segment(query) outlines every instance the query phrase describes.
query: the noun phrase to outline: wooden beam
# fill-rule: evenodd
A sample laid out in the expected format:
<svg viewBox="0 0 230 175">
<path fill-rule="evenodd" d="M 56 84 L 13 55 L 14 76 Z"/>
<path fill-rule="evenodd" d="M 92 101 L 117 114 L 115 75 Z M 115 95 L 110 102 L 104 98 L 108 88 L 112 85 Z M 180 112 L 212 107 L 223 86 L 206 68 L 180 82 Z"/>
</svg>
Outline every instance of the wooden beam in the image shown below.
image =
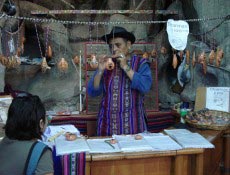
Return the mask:
<svg viewBox="0 0 230 175">
<path fill-rule="evenodd" d="M 36 11 L 31 11 L 32 16 L 33 15 L 37 15 L 54 14 L 117 14 L 115 13 L 120 14 L 134 14 L 132 13 L 139 14 L 152 14 L 153 12 L 153 10 L 52 10 L 42 11 L 34 10 Z"/>
</svg>

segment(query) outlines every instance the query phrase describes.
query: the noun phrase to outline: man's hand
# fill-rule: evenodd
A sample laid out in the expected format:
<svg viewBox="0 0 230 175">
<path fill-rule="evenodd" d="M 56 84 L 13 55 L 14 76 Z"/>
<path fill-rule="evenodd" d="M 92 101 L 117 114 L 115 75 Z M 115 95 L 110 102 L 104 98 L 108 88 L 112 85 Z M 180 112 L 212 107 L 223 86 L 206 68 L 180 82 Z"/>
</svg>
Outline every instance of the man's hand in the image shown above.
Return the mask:
<svg viewBox="0 0 230 175">
<path fill-rule="evenodd" d="M 125 65 L 126 67 L 127 63 L 127 59 L 125 55 L 121 53 L 120 53 L 113 55 L 114 58 L 118 58 L 117 59 L 119 63 L 121 68 L 123 69 Z"/>
<path fill-rule="evenodd" d="M 98 64 L 99 62 L 98 69 L 103 72 L 104 72 L 105 68 L 106 68 L 106 64 L 108 57 L 105 55 L 99 55 L 98 57 L 97 55 Z"/>
</svg>

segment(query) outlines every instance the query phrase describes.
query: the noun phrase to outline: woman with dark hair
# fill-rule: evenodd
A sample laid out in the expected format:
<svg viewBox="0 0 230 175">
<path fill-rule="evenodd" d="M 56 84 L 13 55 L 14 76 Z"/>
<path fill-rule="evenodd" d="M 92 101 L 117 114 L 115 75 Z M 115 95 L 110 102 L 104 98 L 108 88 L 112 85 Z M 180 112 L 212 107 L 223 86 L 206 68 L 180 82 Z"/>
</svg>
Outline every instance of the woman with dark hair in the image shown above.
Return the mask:
<svg viewBox="0 0 230 175">
<path fill-rule="evenodd" d="M 39 141 L 46 127 L 47 122 L 45 114 L 45 109 L 43 104 L 38 96 L 27 96 L 25 97 L 18 97 L 14 98 L 9 108 L 8 112 L 8 116 L 5 127 L 5 136 L 0 143 L 0 174 L 3 175 L 15 174 L 13 175 L 22 174 L 41 174 L 52 175 L 54 171 L 53 168 L 52 151 L 43 143 Z M 35 165 L 32 169 L 31 165 Z"/>
</svg>

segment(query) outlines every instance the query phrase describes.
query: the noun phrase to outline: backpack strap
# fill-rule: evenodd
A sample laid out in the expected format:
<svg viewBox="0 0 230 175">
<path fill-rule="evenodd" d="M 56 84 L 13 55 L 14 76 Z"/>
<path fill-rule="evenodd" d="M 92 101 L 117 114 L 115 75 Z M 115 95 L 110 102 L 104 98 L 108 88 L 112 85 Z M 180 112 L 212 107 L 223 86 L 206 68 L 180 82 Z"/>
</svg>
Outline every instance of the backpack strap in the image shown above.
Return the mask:
<svg viewBox="0 0 230 175">
<path fill-rule="evenodd" d="M 35 141 L 37 142 L 34 142 L 30 149 L 29 154 L 27 158 L 25 167 L 24 172 L 24 174 L 29 175 L 35 174 L 34 173 L 36 168 L 39 160 L 40 160 L 41 155 L 45 152 L 44 151 L 48 149 L 48 146 L 41 142 Z"/>
</svg>

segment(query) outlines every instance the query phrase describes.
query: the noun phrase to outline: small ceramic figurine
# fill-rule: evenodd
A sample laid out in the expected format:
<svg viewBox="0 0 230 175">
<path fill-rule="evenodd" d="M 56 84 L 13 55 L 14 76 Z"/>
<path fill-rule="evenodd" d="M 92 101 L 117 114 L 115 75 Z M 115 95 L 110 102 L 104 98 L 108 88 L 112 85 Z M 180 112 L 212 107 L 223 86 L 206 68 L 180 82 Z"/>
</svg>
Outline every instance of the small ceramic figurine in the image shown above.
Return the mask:
<svg viewBox="0 0 230 175">
<path fill-rule="evenodd" d="M 58 69 L 62 72 L 66 72 L 68 69 L 68 62 L 64 59 L 66 58 L 61 58 L 61 59 L 58 63 Z"/>
</svg>

